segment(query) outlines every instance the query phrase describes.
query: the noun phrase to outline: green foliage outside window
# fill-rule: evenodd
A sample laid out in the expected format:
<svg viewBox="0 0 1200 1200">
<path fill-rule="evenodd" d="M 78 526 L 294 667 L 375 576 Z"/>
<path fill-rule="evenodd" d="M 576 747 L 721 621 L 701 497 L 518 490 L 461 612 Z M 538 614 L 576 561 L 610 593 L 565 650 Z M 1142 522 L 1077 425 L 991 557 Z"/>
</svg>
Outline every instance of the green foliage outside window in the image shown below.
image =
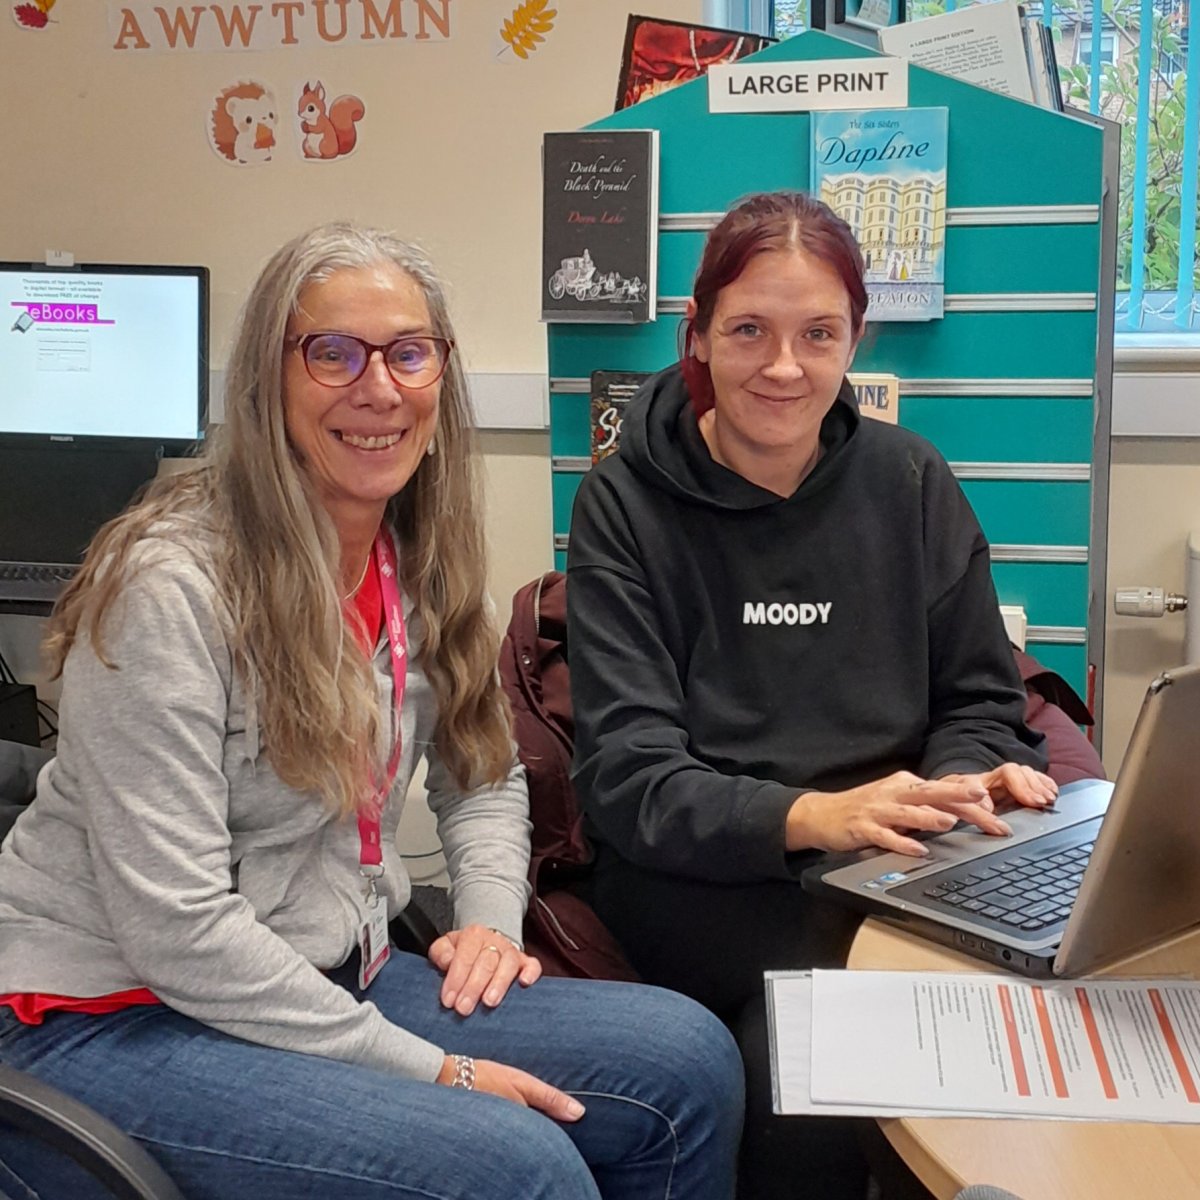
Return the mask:
<svg viewBox="0 0 1200 1200">
<path fill-rule="evenodd" d="M 1187 78 L 1182 66 L 1186 52 L 1181 32 L 1186 10 L 1180 7 L 1173 12 L 1152 11 L 1150 110 L 1145 197 L 1146 210 L 1145 289 L 1175 290 L 1181 251 L 1193 261 L 1193 278 L 1200 289 L 1200 264 L 1195 264 L 1195 240 L 1181 248 L 1180 230 L 1183 189 L 1183 150 Z M 1135 133 L 1138 98 L 1138 49 L 1142 32 L 1140 7 L 1136 0 L 1103 0 L 1104 26 L 1112 22 L 1121 50 L 1115 63 L 1101 66 L 1099 112 L 1122 125 L 1118 245 L 1118 288 L 1129 289 L 1134 201 Z M 1067 103 L 1087 110 L 1090 99 L 1090 69 L 1084 64 L 1059 63 Z M 1090 39 L 1091 4 L 1082 0 L 1059 0 L 1056 10 L 1065 22 L 1078 22 L 1083 38 Z M 1192 179 L 1189 185 L 1200 195 L 1200 180 Z M 1061 46 L 1062 33 L 1056 21 L 1056 37 Z"/>
<path fill-rule="evenodd" d="M 1175 292 L 1181 253 L 1192 261 L 1196 288 L 1200 292 L 1200 268 L 1194 238 L 1181 247 L 1183 149 L 1187 80 L 1185 71 L 1187 0 L 1156 0 L 1150 33 L 1152 70 L 1146 190 L 1145 290 Z M 1098 112 L 1122 125 L 1118 243 L 1118 290 L 1129 290 L 1131 273 L 1139 51 L 1142 27 L 1140 0 L 1102 0 L 1102 29 L 1116 37 L 1116 62 L 1101 64 Z M 1091 45 L 1092 0 L 1055 0 L 1054 34 L 1059 54 L 1059 71 L 1067 104 L 1086 110 L 1090 108 L 1091 74 L 1086 61 Z M 774 0 L 774 33 L 785 38 L 808 27 L 808 0 Z M 915 20 L 945 12 L 944 0 L 908 0 L 908 19 Z M 1070 30 L 1072 53 L 1065 54 L 1064 31 Z M 1200 102 L 1200 85 L 1193 85 L 1191 103 Z M 1200 199 L 1200 179 L 1192 179 L 1185 185 L 1196 188 Z"/>
</svg>

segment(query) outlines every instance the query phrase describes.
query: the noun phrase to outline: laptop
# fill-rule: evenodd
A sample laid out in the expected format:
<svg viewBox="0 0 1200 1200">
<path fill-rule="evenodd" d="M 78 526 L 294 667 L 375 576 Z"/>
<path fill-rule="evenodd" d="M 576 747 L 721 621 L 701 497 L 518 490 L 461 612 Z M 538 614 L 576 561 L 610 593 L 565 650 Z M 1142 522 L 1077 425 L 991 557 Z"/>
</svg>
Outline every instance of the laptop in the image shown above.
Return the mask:
<svg viewBox="0 0 1200 1200">
<path fill-rule="evenodd" d="M 1017 809 L 1003 814 L 1014 835 L 1000 840 L 960 823 L 954 830 L 922 839 L 931 853 L 920 859 L 881 850 L 827 857 L 804 873 L 803 886 L 812 893 L 884 919 L 980 959 L 1031 977 L 1076 977 L 1200 924 L 1200 665 L 1164 672 L 1149 685 L 1116 782 L 1082 781 L 1063 787 L 1052 810 Z"/>
</svg>

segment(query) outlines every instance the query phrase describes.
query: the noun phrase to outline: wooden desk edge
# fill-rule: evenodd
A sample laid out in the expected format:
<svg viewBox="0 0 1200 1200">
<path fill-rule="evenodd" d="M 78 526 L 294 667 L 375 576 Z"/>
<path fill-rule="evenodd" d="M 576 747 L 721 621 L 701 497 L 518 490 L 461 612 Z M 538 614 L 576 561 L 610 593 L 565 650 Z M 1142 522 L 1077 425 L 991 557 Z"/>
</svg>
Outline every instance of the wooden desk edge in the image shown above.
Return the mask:
<svg viewBox="0 0 1200 1200">
<path fill-rule="evenodd" d="M 941 1200 L 951 1200 L 966 1185 L 993 1181 L 966 1178 L 946 1162 L 930 1142 L 947 1124 L 976 1123 L 996 1132 L 998 1126 L 1010 1131 L 1031 1126 L 1029 1120 L 986 1118 L 921 1118 L 879 1118 L 876 1122 L 892 1146 L 925 1187 Z M 879 920 L 866 918 L 853 941 L 846 965 L 851 969 L 978 972 L 996 972 L 1000 969 L 931 942 Z M 1200 965 L 1200 928 L 1187 931 L 1154 948 L 1133 956 L 1100 973 L 1105 975 L 1132 976 L 1177 975 L 1184 971 L 1194 978 Z M 1057 1121 L 1036 1124 L 1059 1125 Z"/>
</svg>

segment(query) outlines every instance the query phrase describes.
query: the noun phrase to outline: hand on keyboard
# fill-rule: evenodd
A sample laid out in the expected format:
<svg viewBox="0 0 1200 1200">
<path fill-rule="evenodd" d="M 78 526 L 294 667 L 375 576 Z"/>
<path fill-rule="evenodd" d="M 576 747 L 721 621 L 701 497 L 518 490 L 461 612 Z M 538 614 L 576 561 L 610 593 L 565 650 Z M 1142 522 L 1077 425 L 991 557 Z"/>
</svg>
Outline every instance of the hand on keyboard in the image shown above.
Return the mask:
<svg viewBox="0 0 1200 1200">
<path fill-rule="evenodd" d="M 990 771 L 973 774 L 954 774 L 943 776 L 943 780 L 979 786 L 987 791 L 997 811 L 1002 804 L 1008 805 L 1008 812 L 1018 806 L 1040 809 L 1053 805 L 1058 795 L 1058 785 L 1050 777 L 1027 766 L 1009 762 Z"/>
<path fill-rule="evenodd" d="M 829 851 L 850 851 L 874 846 L 909 855 L 926 857 L 929 851 L 910 833 L 946 833 L 961 819 L 993 836 L 1008 836 L 1012 830 L 992 813 L 993 803 L 986 788 L 971 776 L 929 781 L 905 770 L 843 792 L 806 792 L 797 797 L 786 816 L 785 844 L 788 851 L 811 848 Z"/>
</svg>

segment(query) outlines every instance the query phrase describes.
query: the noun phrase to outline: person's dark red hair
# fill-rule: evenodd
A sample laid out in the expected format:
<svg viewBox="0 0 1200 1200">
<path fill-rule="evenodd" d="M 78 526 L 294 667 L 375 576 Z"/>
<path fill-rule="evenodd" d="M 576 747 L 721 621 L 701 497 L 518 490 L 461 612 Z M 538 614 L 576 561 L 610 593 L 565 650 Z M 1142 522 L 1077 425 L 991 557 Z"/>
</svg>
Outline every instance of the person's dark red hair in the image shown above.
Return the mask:
<svg viewBox="0 0 1200 1200">
<path fill-rule="evenodd" d="M 850 227 L 824 203 L 798 190 L 753 194 L 732 207 L 708 236 L 692 292 L 696 313 L 684 322 L 681 352 L 682 371 L 697 416 L 712 408 L 714 397 L 709 367 L 693 355 L 694 336 L 708 332 L 720 291 L 739 277 L 753 256 L 761 253 L 795 248 L 824 261 L 838 273 L 848 292 L 854 333 L 862 332 L 868 298 L 865 284 L 863 258 Z"/>
</svg>

